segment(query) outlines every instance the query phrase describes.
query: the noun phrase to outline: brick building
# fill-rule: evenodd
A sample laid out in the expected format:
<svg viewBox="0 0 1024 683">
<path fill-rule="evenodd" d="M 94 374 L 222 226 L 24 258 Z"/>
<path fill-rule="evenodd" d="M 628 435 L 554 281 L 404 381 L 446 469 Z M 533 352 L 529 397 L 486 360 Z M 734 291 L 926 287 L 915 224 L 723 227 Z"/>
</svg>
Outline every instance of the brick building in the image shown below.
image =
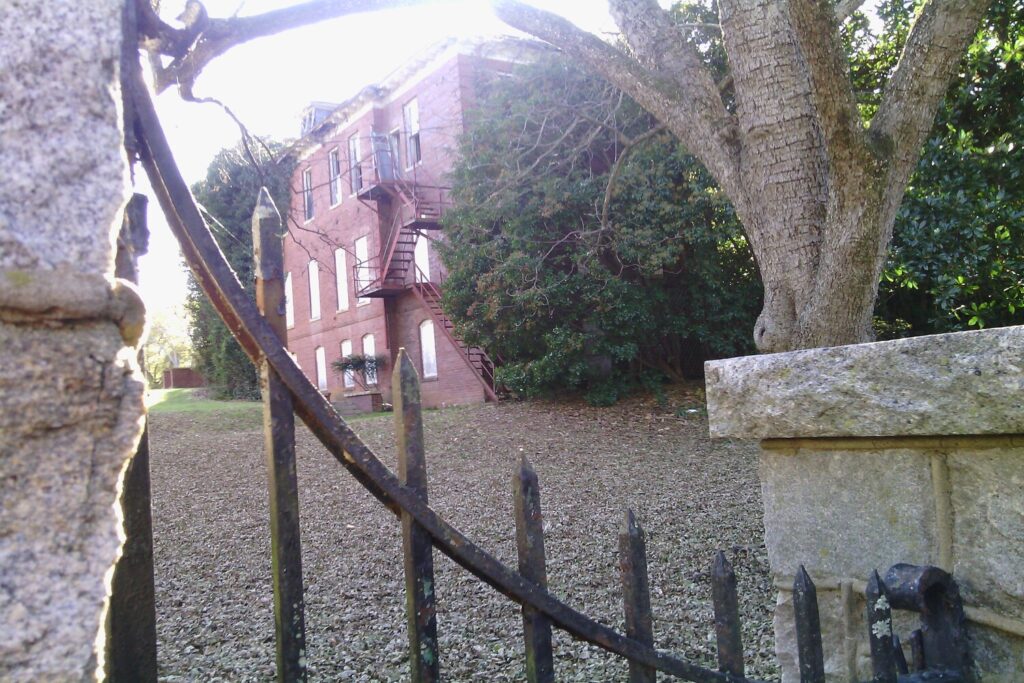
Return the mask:
<svg viewBox="0 0 1024 683">
<path fill-rule="evenodd" d="M 472 43 L 450 41 L 437 46 L 378 85 L 370 86 L 343 104 L 312 103 L 304 114 L 302 136 L 291 151 L 297 160 L 292 183 L 294 193 L 285 247 L 288 347 L 307 376 L 347 411 L 366 410 L 382 401 L 390 402 L 390 376 L 399 348 L 406 348 L 420 373 L 424 407 L 494 401 L 493 362 L 482 350 L 463 345 L 437 303 L 445 274 L 434 245 L 442 236 L 440 220 L 448 202 L 446 179 L 467 111 L 472 107 L 474 84 L 484 74 L 499 74 L 537 48 L 518 39 Z M 336 359 L 353 356 L 376 357 L 382 362 L 378 373 L 369 369 L 336 373 L 330 366 Z"/>
</svg>

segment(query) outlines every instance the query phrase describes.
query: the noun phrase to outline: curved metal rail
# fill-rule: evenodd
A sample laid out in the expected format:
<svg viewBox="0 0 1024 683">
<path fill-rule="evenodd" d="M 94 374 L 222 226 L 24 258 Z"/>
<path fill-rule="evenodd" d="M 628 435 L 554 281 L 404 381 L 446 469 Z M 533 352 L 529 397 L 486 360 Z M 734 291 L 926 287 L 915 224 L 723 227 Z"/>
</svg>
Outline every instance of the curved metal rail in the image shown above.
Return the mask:
<svg viewBox="0 0 1024 683">
<path fill-rule="evenodd" d="M 547 615 L 553 624 L 572 635 L 632 661 L 693 682 L 754 683 L 751 679 L 707 669 L 661 652 L 597 622 L 564 603 L 484 551 L 422 501 L 416 493 L 401 485 L 395 474 L 374 455 L 295 364 L 253 302 L 244 291 L 208 229 L 178 169 L 157 116 L 137 62 L 128 80 L 136 118 L 139 155 L 154 191 L 188 263 L 204 292 L 254 363 L 264 359 L 277 373 L 293 396 L 296 412 L 327 449 L 357 480 L 395 514 L 405 511 L 432 536 L 434 546 L 462 567 L 515 602 Z"/>
</svg>

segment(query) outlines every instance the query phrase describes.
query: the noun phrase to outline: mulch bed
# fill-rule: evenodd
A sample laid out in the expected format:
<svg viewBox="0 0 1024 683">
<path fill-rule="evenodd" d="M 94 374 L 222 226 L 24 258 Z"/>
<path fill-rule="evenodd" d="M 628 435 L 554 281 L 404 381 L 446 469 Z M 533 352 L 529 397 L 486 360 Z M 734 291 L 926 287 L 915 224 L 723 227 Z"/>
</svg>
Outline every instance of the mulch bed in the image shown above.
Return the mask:
<svg viewBox="0 0 1024 683">
<path fill-rule="evenodd" d="M 472 539 L 511 566 L 516 566 L 510 473 L 524 454 L 538 471 L 544 508 L 550 591 L 590 616 L 621 630 L 622 611 L 617 565 L 617 539 L 626 506 L 632 506 L 646 532 L 656 645 L 708 667 L 715 668 L 709 569 L 715 550 L 723 549 L 737 570 L 748 676 L 776 678 L 771 629 L 773 594 L 764 545 L 756 447 L 749 443 L 709 440 L 698 393 L 680 389 L 661 401 L 636 397 L 611 408 L 592 408 L 580 403 L 528 402 L 427 411 L 425 421 L 431 505 Z M 235 411 L 228 415 L 185 413 L 153 415 L 151 433 L 160 677 L 167 681 L 266 681 L 274 678 L 274 644 L 266 489 L 258 411 Z M 366 493 L 303 427 L 297 434 L 309 669 L 312 680 L 408 681 L 400 527 L 395 518 Z M 449 681 L 523 681 L 520 609 L 437 553 L 435 557 L 442 678 Z M 556 632 L 556 674 L 559 681 L 618 681 L 626 679 L 625 662 Z M 384 415 L 353 421 L 354 428 L 389 466 L 394 467 L 393 417 Z"/>
</svg>

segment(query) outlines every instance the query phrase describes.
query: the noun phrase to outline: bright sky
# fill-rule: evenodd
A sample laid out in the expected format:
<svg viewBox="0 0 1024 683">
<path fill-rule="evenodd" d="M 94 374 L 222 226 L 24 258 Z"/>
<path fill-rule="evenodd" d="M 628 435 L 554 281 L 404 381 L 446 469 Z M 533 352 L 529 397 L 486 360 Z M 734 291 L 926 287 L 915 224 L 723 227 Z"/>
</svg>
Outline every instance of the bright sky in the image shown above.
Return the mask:
<svg viewBox="0 0 1024 683">
<path fill-rule="evenodd" d="M 515 33 L 495 17 L 484 0 L 442 0 L 425 7 L 351 16 L 261 39 L 235 48 L 208 65 L 194 87 L 196 96 L 213 96 L 227 104 L 253 133 L 281 140 L 298 135 L 301 110 L 311 101 L 342 102 L 367 84 L 377 82 L 416 54 L 448 36 L 467 37 Z M 240 135 L 234 123 L 215 105 L 186 103 L 171 89 L 157 97 L 157 108 L 185 179 L 191 183 L 204 177 L 207 165 L 220 149 L 234 145 Z M 151 244 L 149 253 L 140 264 L 142 292 L 150 311 L 173 310 L 184 298 L 186 280 L 177 246 L 154 199 L 150 211 Z M 556 11 L 583 28 L 597 32 L 615 30 L 604 0 L 560 0 L 556 3 L 528 0 L 540 6 L 556 4 Z M 234 14 L 254 14 L 297 3 L 286 0 L 205 0 L 210 16 L 222 17 Z M 161 16 L 168 22 L 180 13 L 185 0 L 163 0 Z"/>
</svg>

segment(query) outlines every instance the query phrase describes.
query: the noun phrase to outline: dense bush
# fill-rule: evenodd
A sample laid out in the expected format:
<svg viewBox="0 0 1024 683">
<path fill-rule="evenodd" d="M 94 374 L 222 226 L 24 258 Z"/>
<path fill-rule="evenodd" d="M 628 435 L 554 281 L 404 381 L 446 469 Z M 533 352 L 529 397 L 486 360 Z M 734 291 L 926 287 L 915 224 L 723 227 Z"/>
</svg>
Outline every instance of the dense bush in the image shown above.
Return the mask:
<svg viewBox="0 0 1024 683">
<path fill-rule="evenodd" d="M 461 141 L 453 178 L 455 207 L 445 218 L 447 242 L 440 247 L 450 275 L 444 287 L 444 305 L 464 339 L 503 360 L 498 379 L 512 391 L 526 396 L 562 390 L 582 391 L 594 403 L 610 403 L 631 386 L 700 375 L 703 359 L 751 352 L 750 332 L 762 299 L 754 263 L 732 210 L 703 169 L 668 134 L 653 130 L 654 122 L 621 93 L 556 56 L 481 85 L 480 106 Z M 613 175 L 612 191 L 605 211 L 605 192 Z"/>
<path fill-rule="evenodd" d="M 271 157 L 276 145 L 267 150 L 252 145 L 249 152 L 240 144 L 233 148 L 223 150 L 216 155 L 208 168 L 206 179 L 193 185 L 192 192 L 204 212 L 217 242 L 246 291 L 252 293 L 254 284 L 251 222 L 260 187 L 267 186 L 282 216 L 288 216 L 291 167 L 288 163 L 276 163 Z M 207 380 L 214 398 L 254 399 L 259 397 L 258 375 L 253 365 L 204 295 L 194 277 L 190 273 L 186 306 L 190 315 L 190 337 L 197 368 Z"/>
<path fill-rule="evenodd" d="M 1024 1 L 996 1 L 963 61 L 960 76 L 947 95 L 897 217 L 889 261 L 881 283 L 877 314 L 884 336 L 901 336 L 1024 323 L 1024 80 Z M 906 3 L 887 3 L 888 22 L 905 21 L 912 8 Z"/>
</svg>

